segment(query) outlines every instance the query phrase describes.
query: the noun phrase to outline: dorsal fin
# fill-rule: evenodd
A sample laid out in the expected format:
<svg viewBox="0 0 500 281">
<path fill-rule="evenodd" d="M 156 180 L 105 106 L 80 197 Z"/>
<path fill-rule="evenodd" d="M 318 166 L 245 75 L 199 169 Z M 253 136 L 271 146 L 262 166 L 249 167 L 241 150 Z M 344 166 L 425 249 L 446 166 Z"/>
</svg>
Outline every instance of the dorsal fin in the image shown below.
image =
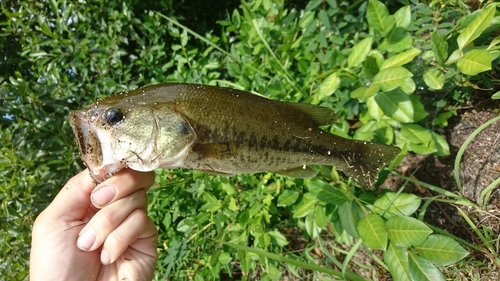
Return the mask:
<svg viewBox="0 0 500 281">
<path fill-rule="evenodd" d="M 309 104 L 293 102 L 286 102 L 287 105 L 309 116 L 316 122 L 318 126 L 329 125 L 337 122 L 337 118 L 336 113 L 332 110 L 328 108 L 320 106 Z"/>
</svg>

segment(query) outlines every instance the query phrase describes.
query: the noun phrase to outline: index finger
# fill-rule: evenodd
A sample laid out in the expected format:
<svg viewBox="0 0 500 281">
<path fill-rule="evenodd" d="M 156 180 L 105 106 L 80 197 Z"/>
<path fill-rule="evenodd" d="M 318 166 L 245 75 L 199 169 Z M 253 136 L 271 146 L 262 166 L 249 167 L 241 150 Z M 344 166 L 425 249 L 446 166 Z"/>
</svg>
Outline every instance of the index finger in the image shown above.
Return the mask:
<svg viewBox="0 0 500 281">
<path fill-rule="evenodd" d="M 153 185 L 155 179 L 154 172 L 140 172 L 129 169 L 125 169 L 99 184 L 97 186 L 92 192 L 91 197 L 92 204 L 97 208 L 101 208 L 115 201 L 125 197 L 141 189 L 145 189 L 146 190 Z"/>
</svg>

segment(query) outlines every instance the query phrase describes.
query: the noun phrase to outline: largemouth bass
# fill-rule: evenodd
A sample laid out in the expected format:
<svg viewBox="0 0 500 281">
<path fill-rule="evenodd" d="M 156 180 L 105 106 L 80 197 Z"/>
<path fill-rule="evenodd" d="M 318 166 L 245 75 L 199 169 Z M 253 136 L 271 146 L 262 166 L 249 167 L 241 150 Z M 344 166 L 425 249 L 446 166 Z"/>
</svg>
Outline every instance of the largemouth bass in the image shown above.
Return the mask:
<svg viewBox="0 0 500 281">
<path fill-rule="evenodd" d="M 335 166 L 364 187 L 370 187 L 376 182 L 379 170 L 395 158 L 401 149 L 392 146 L 348 139 L 328 133 L 318 127 L 335 122 L 335 113 L 327 108 L 307 104 L 275 101 L 246 92 L 227 88 L 190 84 L 159 84 L 112 96 L 98 101 L 81 110 L 70 112 L 69 119 L 79 147 L 82 160 L 89 169 L 94 180 L 100 182 L 126 167 L 139 171 L 149 171 L 159 168 L 174 168 L 178 167 L 200 170 L 215 174 L 228 175 L 269 171 L 294 177 L 311 177 L 317 173 L 309 165 L 326 165 Z"/>
</svg>

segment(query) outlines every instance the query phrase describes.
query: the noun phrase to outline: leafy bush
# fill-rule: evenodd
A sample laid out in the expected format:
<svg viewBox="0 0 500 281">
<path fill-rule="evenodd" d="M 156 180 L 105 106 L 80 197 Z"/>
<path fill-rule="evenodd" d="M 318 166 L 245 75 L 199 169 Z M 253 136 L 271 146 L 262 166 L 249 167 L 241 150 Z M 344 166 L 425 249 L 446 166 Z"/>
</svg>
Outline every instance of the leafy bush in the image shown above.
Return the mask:
<svg viewBox="0 0 500 281">
<path fill-rule="evenodd" d="M 215 28 L 202 19 L 200 25 L 176 22 L 175 17 L 189 19 L 191 15 L 176 15 L 181 8 L 167 2 L 148 6 L 134 1 L 74 2 L 64 1 L 27 2 L 2 2 L 0 81 L 1 124 L 0 185 L 2 199 L 1 242 L 2 251 L 0 280 L 26 279 L 31 224 L 39 211 L 45 207 L 64 182 L 82 168 L 66 118 L 68 112 L 109 94 L 153 83 L 180 81 L 233 87 L 259 93 L 274 99 L 318 104 L 337 110 L 340 122 L 325 129 L 346 137 L 399 145 L 405 152 L 449 154 L 448 143 L 437 133 L 455 113 L 455 108 L 471 97 L 473 87 L 493 88 L 494 76 L 489 70 L 498 71 L 498 37 L 494 37 L 499 21 L 494 3 L 472 12 L 462 1 L 429 6 L 413 0 L 405 5 L 391 3 L 390 10 L 380 1 L 359 1 L 353 4 L 331 0 L 311 0 L 304 5 L 265 0 L 242 2 L 240 8 L 222 14 Z M 150 190 L 150 214 L 159 230 L 157 279 L 216 279 L 227 275 L 243 279 L 277 280 L 281 277 L 315 279 L 326 274 L 362 281 L 352 257 L 362 249 L 396 280 L 417 280 L 444 279 L 438 268 L 457 262 L 467 254 L 457 241 L 477 250 L 481 249 L 422 222 L 428 203 L 414 195 L 403 193 L 404 185 L 397 193 L 360 190 L 330 167 L 318 167 L 319 176 L 313 179 L 293 179 L 269 173 L 225 178 L 187 170 L 157 171 L 157 184 Z M 477 207 L 466 199 L 435 187 L 427 187 L 445 196 L 453 203 Z M 350 250 L 338 248 L 339 243 Z M 383 260 L 376 255 L 383 252 Z"/>
</svg>

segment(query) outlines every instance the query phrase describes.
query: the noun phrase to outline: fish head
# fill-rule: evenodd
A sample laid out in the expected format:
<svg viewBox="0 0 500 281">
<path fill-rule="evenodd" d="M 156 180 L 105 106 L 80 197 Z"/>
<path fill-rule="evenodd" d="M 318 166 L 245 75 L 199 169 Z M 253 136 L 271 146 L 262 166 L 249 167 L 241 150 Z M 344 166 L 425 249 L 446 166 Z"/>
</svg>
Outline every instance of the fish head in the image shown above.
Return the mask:
<svg viewBox="0 0 500 281">
<path fill-rule="evenodd" d="M 95 103 L 81 110 L 70 112 L 69 121 L 76 138 L 82 160 L 89 169 L 92 177 L 96 182 L 101 182 L 110 177 L 120 170 L 127 167 L 138 171 L 151 171 L 157 168 L 173 168 L 181 165 L 196 137 L 194 130 L 184 118 L 173 109 L 165 106 L 150 105 L 123 101 L 117 102 L 117 98 L 113 98 Z"/>
</svg>

